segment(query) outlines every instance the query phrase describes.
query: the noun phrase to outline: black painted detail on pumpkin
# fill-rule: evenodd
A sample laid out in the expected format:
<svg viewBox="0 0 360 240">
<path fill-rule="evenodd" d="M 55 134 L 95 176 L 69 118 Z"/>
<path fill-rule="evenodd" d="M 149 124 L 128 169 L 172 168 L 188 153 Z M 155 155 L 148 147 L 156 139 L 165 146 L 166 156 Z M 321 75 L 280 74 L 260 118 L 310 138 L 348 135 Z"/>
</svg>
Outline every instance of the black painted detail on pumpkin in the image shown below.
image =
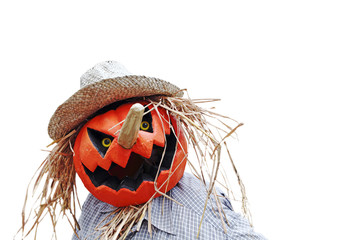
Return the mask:
<svg viewBox="0 0 360 240">
<path fill-rule="evenodd" d="M 176 137 L 172 131 L 170 135 L 166 135 L 166 148 L 155 145 L 153 147 L 152 153 L 150 158 L 146 158 L 133 152 L 131 154 L 125 169 L 113 162 L 108 171 L 98 166 L 93 173 L 83 165 L 86 173 L 96 188 L 102 185 L 107 186 L 114 190 L 118 191 L 123 188 L 126 188 L 134 192 L 140 186 L 143 181 L 154 181 L 159 167 L 161 171 L 170 169 L 175 153 L 177 141 Z M 161 160 L 164 152 L 164 157 L 161 163 Z"/>
<path fill-rule="evenodd" d="M 109 135 L 99 131 L 89 128 L 87 128 L 87 131 L 90 139 L 92 143 L 102 157 L 104 158 L 106 153 L 108 149 L 111 144 L 110 143 L 108 147 L 103 146 L 102 140 L 107 138 L 111 140 L 111 143 L 114 138 L 113 136 Z"/>
</svg>

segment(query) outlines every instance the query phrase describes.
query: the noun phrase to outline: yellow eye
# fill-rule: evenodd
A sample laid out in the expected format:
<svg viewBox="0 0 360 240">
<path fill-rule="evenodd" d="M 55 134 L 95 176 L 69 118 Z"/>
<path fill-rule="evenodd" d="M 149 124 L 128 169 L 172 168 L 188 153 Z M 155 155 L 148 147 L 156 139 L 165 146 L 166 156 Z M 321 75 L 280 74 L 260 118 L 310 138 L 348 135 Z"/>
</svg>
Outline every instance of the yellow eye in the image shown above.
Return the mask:
<svg viewBox="0 0 360 240">
<path fill-rule="evenodd" d="M 103 138 L 102 141 L 102 146 L 107 148 L 108 147 L 111 145 L 111 139 L 109 138 Z"/>
<path fill-rule="evenodd" d="M 150 126 L 149 122 L 145 121 L 142 121 L 141 126 L 140 124 L 140 129 L 144 131 L 148 130 L 150 127 Z"/>
</svg>

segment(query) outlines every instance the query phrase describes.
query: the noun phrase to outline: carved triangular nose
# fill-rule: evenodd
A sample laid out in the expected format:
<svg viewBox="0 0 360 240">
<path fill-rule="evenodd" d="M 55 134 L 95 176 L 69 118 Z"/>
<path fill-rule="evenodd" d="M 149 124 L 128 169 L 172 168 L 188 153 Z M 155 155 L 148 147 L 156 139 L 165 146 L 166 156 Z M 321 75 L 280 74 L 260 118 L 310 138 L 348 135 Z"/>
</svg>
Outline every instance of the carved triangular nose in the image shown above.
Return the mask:
<svg viewBox="0 0 360 240">
<path fill-rule="evenodd" d="M 127 116 L 121 129 L 117 140 L 119 145 L 126 149 L 130 149 L 135 144 L 137 139 L 140 126 L 143 116 L 144 112 L 144 108 L 141 104 L 137 103 L 135 103 L 130 109 Z"/>
</svg>

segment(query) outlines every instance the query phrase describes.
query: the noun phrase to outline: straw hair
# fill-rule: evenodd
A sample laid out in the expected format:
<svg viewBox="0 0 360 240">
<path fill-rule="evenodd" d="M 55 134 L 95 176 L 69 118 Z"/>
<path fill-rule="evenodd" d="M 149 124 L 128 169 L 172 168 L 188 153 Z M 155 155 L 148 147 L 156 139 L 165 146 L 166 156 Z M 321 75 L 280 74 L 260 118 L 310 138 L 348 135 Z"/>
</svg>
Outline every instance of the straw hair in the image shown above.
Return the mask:
<svg viewBox="0 0 360 240">
<path fill-rule="evenodd" d="M 50 120 L 48 128 L 49 136 L 54 140 L 58 140 L 81 123 L 98 110 L 114 102 L 136 97 L 145 97 L 157 95 L 179 97 L 183 95 L 179 88 L 172 84 L 161 79 L 143 76 L 131 75 L 121 77 L 102 80 L 85 86 L 79 90 L 61 105 L 57 109 Z"/>
</svg>

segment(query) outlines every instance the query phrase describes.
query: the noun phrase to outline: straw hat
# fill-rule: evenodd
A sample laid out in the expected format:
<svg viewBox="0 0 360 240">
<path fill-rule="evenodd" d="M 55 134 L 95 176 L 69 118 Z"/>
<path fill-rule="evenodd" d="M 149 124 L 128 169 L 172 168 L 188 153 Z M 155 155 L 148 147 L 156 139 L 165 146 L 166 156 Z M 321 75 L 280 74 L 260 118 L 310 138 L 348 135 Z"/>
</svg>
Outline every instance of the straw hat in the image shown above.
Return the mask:
<svg viewBox="0 0 360 240">
<path fill-rule="evenodd" d="M 178 87 L 170 83 L 160 79 L 145 76 L 131 75 L 124 66 L 114 61 L 106 61 L 96 65 L 81 76 L 80 83 L 80 89 L 62 104 L 59 106 L 51 118 L 48 127 L 48 135 L 54 140 L 60 139 L 71 130 L 75 128 L 88 117 L 100 109 L 114 102 L 131 98 L 158 95 L 181 97 L 183 94 Z"/>
</svg>

